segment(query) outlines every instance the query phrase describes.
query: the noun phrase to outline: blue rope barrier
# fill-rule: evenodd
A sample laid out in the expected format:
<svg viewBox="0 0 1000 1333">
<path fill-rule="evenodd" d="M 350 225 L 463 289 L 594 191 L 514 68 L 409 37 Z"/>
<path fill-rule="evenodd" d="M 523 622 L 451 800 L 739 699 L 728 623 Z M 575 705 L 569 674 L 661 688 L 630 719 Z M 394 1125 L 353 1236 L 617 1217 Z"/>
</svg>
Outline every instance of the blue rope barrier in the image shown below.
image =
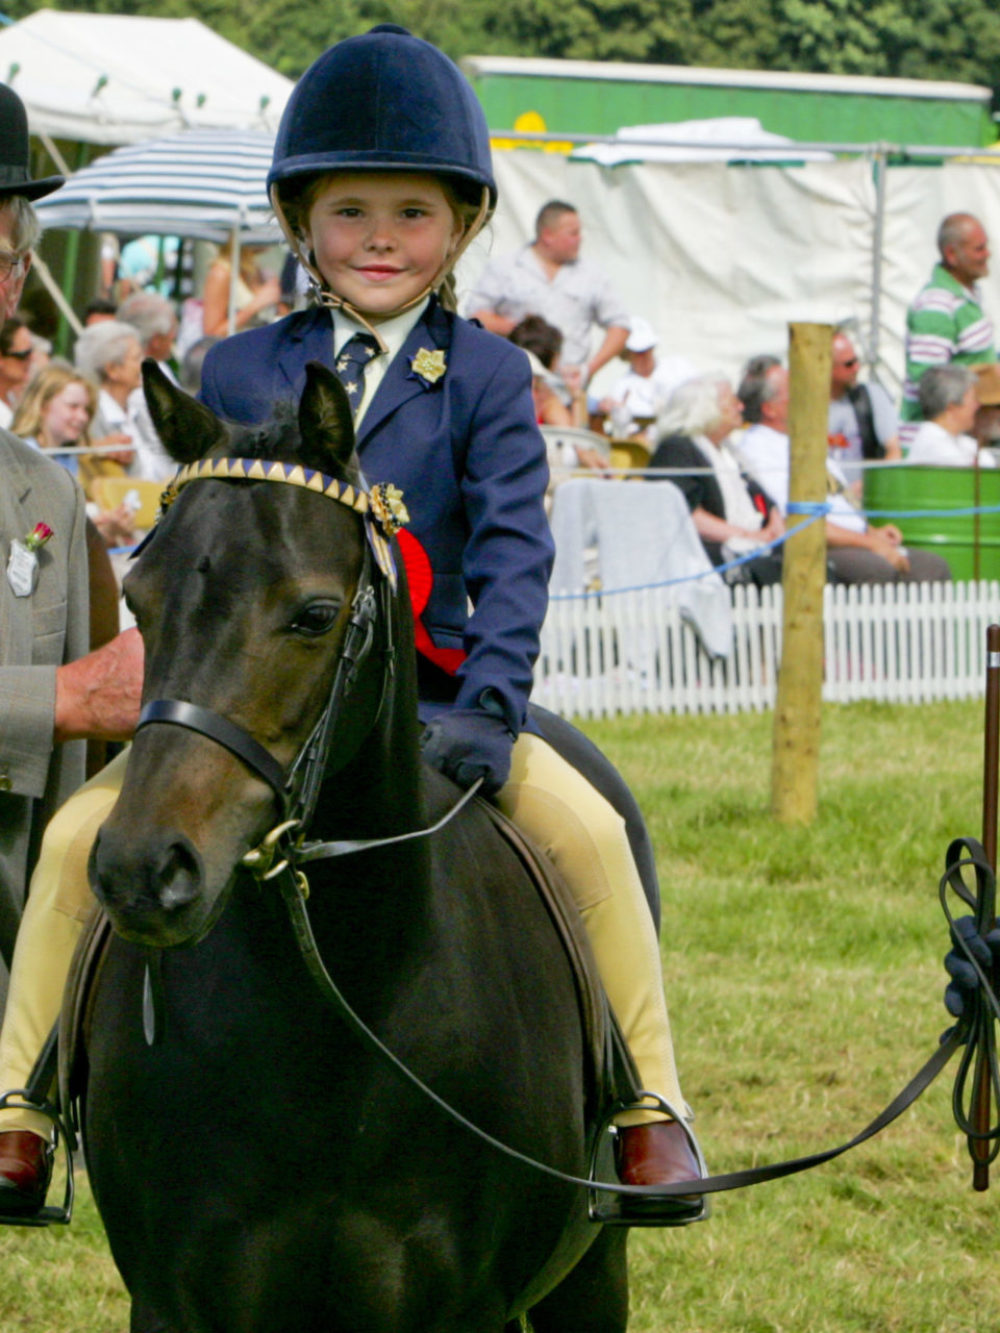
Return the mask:
<svg viewBox="0 0 1000 1333">
<path fill-rule="evenodd" d="M 789 501 L 786 506 L 786 515 L 804 515 L 816 517 L 828 516 L 832 508 L 830 502 L 799 502 Z"/>
</svg>

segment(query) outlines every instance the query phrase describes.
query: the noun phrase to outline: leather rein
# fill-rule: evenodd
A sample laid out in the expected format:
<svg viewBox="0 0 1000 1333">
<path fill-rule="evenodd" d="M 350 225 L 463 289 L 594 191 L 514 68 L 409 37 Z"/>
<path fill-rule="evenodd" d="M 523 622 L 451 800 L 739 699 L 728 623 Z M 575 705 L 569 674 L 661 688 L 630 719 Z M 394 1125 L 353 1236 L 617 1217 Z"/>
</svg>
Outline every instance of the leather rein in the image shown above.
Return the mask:
<svg viewBox="0 0 1000 1333">
<path fill-rule="evenodd" d="M 395 647 L 391 638 L 390 598 L 396 583 L 388 540 L 400 526 L 357 500 L 367 494 L 323 475 L 282 464 L 226 459 L 191 464 L 177 475 L 165 504 L 185 485 L 197 479 L 266 480 L 302 485 L 353 507 L 365 516 L 367 539 L 361 572 L 327 704 L 313 731 L 287 770 L 246 730 L 212 710 L 179 700 L 154 700 L 143 708 L 137 728 L 158 724 L 178 725 L 199 733 L 231 751 L 273 790 L 283 818 L 241 862 L 260 882 L 275 881 L 284 899 L 301 955 L 322 996 L 363 1043 L 453 1121 L 498 1152 L 545 1175 L 590 1191 L 592 1215 L 596 1193 L 646 1197 L 707 1195 L 775 1180 L 819 1166 L 862 1144 L 888 1126 L 926 1090 L 960 1047 L 966 1046 L 955 1091 L 955 1117 L 970 1137 L 1000 1141 L 1000 1125 L 977 1133 L 959 1111 L 968 1071 L 975 1060 L 984 1059 L 997 1071 L 992 1018 L 1000 1018 L 1000 1007 L 988 980 L 965 945 L 961 944 L 980 977 L 983 991 L 974 997 L 975 1011 L 943 1035 L 937 1050 L 889 1105 L 852 1139 L 834 1148 L 777 1163 L 667 1185 L 631 1186 L 575 1176 L 542 1163 L 493 1138 L 446 1102 L 399 1059 L 357 1015 L 329 973 L 317 947 L 306 904 L 310 891 L 301 863 L 359 853 L 438 833 L 473 797 L 481 783 L 477 782 L 434 825 L 384 838 L 327 842 L 305 841 L 330 752 L 336 720 L 375 641 L 380 621 L 387 636 L 379 704 L 380 712 L 395 668 Z M 949 847 L 949 863 L 939 889 L 945 914 L 952 921 L 945 899 L 949 888 L 984 915 L 983 895 L 993 896 L 993 875 L 977 843 L 963 839 Z M 974 866 L 977 889 L 969 890 L 962 881 L 962 866 Z M 653 1094 L 640 1093 L 684 1123 L 682 1115 Z M 618 1103 L 603 1121 L 602 1131 L 623 1107 Z M 996 1105 L 1000 1105 L 1000 1072 L 995 1073 Z"/>
</svg>

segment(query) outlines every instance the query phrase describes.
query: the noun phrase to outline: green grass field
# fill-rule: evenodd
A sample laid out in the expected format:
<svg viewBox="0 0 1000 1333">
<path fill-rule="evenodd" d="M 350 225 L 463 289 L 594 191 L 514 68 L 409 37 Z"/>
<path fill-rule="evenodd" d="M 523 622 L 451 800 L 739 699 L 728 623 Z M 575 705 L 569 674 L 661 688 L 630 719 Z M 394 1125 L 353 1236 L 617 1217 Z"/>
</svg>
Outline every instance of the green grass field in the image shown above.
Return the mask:
<svg viewBox="0 0 1000 1333">
<path fill-rule="evenodd" d="M 720 718 L 631 718 L 586 728 L 619 764 L 641 798 L 658 851 L 664 902 L 663 954 L 679 1064 L 711 1169 L 719 1172 L 802 1154 L 850 1139 L 896 1093 L 931 1053 L 947 1021 L 940 999 L 947 934 L 936 895 L 948 841 L 981 832 L 982 708 L 976 703 L 913 708 L 859 705 L 824 709 L 819 816 L 810 828 L 781 828 L 769 812 L 771 714 Z M 951 1120 L 949 1070 L 931 1091 L 884 1134 L 844 1158 L 800 1177 L 717 1198 L 710 1221 L 685 1230 L 633 1232 L 632 1242 L 633 1333 L 987 1333 L 1000 1329 L 1000 1165 L 991 1192 L 973 1193 L 968 1153 Z M 0 1230 L 0 1327 L 3 1333 L 126 1333 L 128 1307 L 85 1186 L 70 1231 Z"/>
</svg>

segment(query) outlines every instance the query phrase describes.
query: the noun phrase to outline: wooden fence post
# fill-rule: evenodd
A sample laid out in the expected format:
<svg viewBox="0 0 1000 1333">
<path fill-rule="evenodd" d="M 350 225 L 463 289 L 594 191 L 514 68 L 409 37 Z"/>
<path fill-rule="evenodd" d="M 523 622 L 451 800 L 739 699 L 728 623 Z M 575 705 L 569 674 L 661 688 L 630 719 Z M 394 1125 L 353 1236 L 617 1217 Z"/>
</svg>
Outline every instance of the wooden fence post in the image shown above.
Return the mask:
<svg viewBox="0 0 1000 1333">
<path fill-rule="evenodd" d="M 785 546 L 783 566 L 783 638 L 774 720 L 772 768 L 772 813 L 782 823 L 810 823 L 816 814 L 823 659 L 823 592 L 825 581 L 826 538 L 824 520 L 810 521 L 808 515 L 789 514 L 787 525 L 792 534 Z M 789 425 L 790 447 L 789 505 L 822 502 L 827 498 L 826 461 L 833 330 L 829 325 L 794 323 L 789 326 Z"/>
</svg>

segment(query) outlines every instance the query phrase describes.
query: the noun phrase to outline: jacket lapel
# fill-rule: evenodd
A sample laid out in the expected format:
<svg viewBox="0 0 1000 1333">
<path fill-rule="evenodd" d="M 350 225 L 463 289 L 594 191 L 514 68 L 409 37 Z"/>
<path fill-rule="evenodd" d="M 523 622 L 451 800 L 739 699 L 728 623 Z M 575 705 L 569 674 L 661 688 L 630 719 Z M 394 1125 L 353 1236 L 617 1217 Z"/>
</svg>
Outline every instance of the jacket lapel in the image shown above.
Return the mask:
<svg viewBox="0 0 1000 1333">
<path fill-rule="evenodd" d="M 32 490 L 31 482 L 17 463 L 16 457 L 8 455 L 4 460 L 4 473 L 0 491 L 0 532 L 4 532 L 6 540 L 0 546 L 0 576 L 4 580 L 0 592 L 0 650 L 4 664 L 25 664 L 31 662 L 33 626 L 31 611 L 31 598 L 16 598 L 7 580 L 7 563 L 10 551 L 10 540 L 15 537 L 24 538 L 30 530 L 30 520 L 24 506 Z"/>
<path fill-rule="evenodd" d="M 436 300 L 432 300 L 424 314 L 411 331 L 402 348 L 390 365 L 363 417 L 359 431 L 358 441 L 361 446 L 378 427 L 404 403 L 424 393 L 433 392 L 437 385 L 431 386 L 412 372 L 411 361 L 422 348 L 430 350 L 449 347 L 449 322 Z"/>
<path fill-rule="evenodd" d="M 333 330 L 329 311 L 322 307 L 316 307 L 292 327 L 288 339 L 282 344 L 277 360 L 277 373 L 286 386 L 298 397 L 304 384 L 305 366 L 309 361 L 317 360 L 333 371 Z M 282 397 L 288 396 L 279 386 L 277 396 Z"/>
</svg>

